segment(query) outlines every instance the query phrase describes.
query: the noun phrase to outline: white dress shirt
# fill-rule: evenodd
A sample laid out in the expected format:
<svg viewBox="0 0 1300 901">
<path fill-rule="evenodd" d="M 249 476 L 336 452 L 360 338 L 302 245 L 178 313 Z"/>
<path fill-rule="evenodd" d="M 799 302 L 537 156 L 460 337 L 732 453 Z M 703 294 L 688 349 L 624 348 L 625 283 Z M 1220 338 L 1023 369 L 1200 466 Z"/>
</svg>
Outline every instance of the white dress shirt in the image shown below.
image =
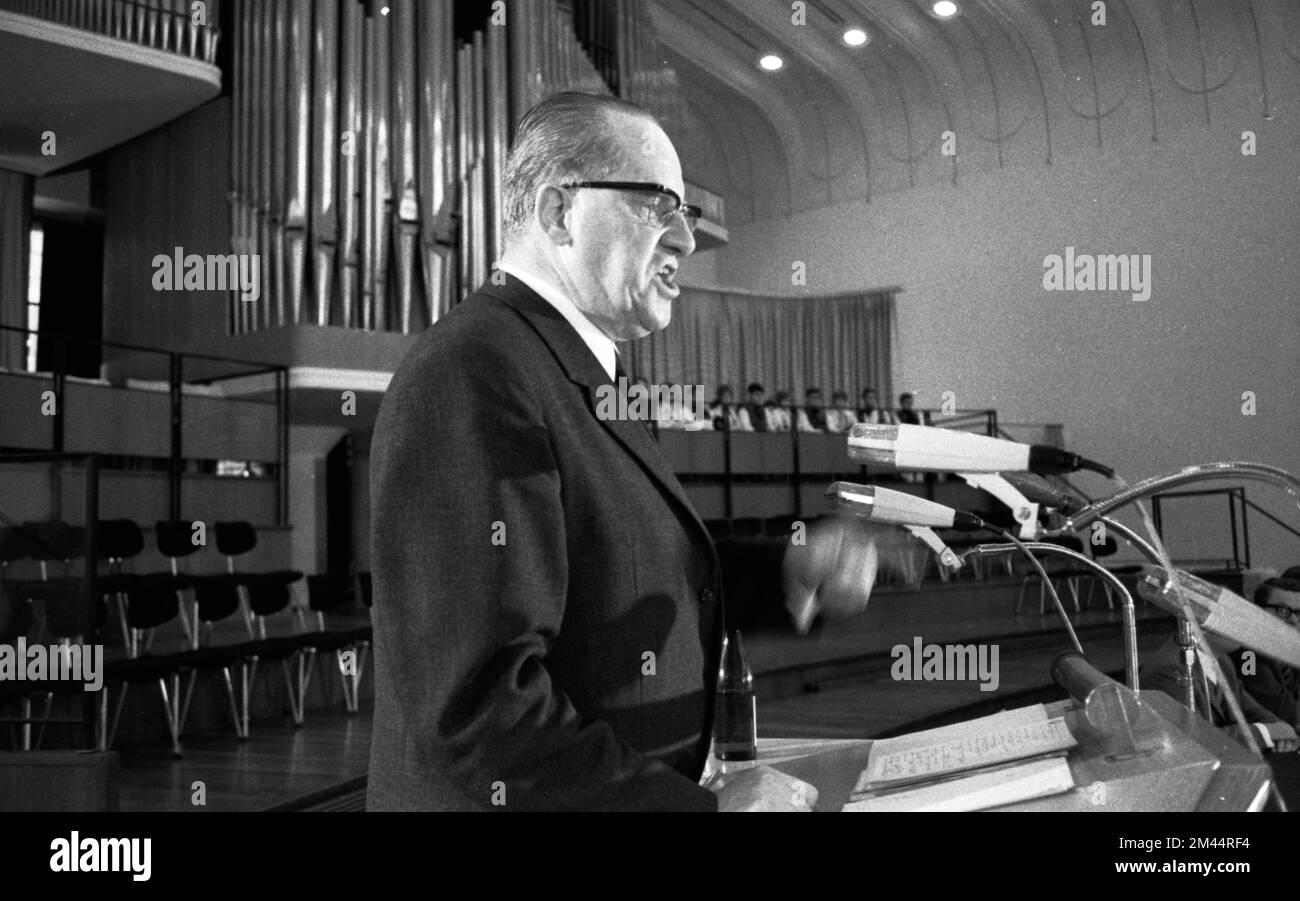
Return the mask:
<svg viewBox="0 0 1300 901">
<path fill-rule="evenodd" d="M 536 275 L 512 264 L 498 263 L 497 269 L 518 279 L 552 305 L 571 325 L 596 357 L 612 383 L 615 377 L 617 350 L 615 342 L 586 317 L 569 298 L 565 292 Z"/>
</svg>

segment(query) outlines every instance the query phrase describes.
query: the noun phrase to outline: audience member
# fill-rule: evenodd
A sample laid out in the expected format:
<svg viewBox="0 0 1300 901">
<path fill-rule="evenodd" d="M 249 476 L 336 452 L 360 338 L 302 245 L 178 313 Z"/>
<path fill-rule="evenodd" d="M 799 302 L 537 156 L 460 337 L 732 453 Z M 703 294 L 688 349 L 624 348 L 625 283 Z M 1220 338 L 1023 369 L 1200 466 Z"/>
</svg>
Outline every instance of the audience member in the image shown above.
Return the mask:
<svg viewBox="0 0 1300 901">
<path fill-rule="evenodd" d="M 1198 650 L 1194 673 L 1194 684 L 1199 710 L 1208 711 L 1212 723 L 1242 740 L 1227 699 L 1227 693 L 1232 691 L 1236 695 L 1247 723 L 1257 731 L 1256 737 L 1262 750 L 1288 754 L 1300 748 L 1300 740 L 1292 726 L 1264 706 L 1242 687 L 1232 654 L 1240 649 L 1235 643 L 1206 632 L 1223 680 L 1221 684 L 1206 663 L 1204 650 Z M 1179 684 L 1181 668 L 1181 651 L 1173 637 L 1152 653 L 1146 655 L 1142 673 L 1142 688 L 1162 691 L 1179 700 L 1183 700 Z"/>
<path fill-rule="evenodd" d="M 858 421 L 862 423 L 875 424 L 894 424 L 896 420 L 890 411 L 877 406 L 876 394 L 874 388 L 866 387 L 861 393 L 862 405 L 858 412 Z"/>
<path fill-rule="evenodd" d="M 770 402 L 767 407 L 768 427 L 771 432 L 790 432 L 792 428 L 791 399 L 790 392 L 783 390 L 778 390 L 775 395 L 774 401 Z"/>
<path fill-rule="evenodd" d="M 810 387 L 805 392 L 805 406 L 799 410 L 797 418 L 797 427 L 799 432 L 825 432 L 827 428 L 827 421 L 821 391 L 815 387 Z"/>
<path fill-rule="evenodd" d="M 747 389 L 748 397 L 748 404 L 746 409 L 751 429 L 746 429 L 758 432 L 768 432 L 768 425 L 765 404 L 764 406 L 765 389 L 760 383 L 754 382 L 749 384 Z"/>
<path fill-rule="evenodd" d="M 831 408 L 827 413 L 827 431 L 834 433 L 846 433 L 858 422 L 855 412 L 850 408 L 846 392 L 837 388 L 833 393 Z"/>
<path fill-rule="evenodd" d="M 746 410 L 734 404 L 734 392 L 730 385 L 722 384 L 717 388 L 717 396 L 712 405 L 708 408 L 707 413 L 712 423 L 713 428 L 717 430 L 752 431 Z"/>
<path fill-rule="evenodd" d="M 914 410 L 914 395 L 910 393 L 902 393 L 899 398 L 899 408 L 896 415 L 897 422 L 902 424 L 923 425 L 928 425 L 928 417 L 923 412 Z"/>
<path fill-rule="evenodd" d="M 1292 725 L 1300 724 L 1300 675 L 1295 668 L 1275 661 L 1257 653 L 1247 657 L 1248 651 L 1242 649 L 1233 655 L 1243 687 L 1268 710 Z M 1261 584 L 1254 593 L 1254 602 L 1292 628 L 1300 629 L 1300 581 L 1283 578 L 1270 578 Z"/>
</svg>

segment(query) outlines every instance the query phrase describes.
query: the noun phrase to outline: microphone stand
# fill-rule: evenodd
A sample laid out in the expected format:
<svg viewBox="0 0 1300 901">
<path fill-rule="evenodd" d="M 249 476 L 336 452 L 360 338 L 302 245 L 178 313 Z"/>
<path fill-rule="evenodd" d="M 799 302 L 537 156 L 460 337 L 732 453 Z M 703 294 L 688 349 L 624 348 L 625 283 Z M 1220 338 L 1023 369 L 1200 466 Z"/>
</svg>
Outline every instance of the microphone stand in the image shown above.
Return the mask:
<svg viewBox="0 0 1300 901">
<path fill-rule="evenodd" d="M 1265 482 L 1282 488 L 1300 505 L 1300 480 L 1288 472 L 1277 467 L 1247 462 L 1217 462 L 1192 466 L 1167 475 L 1152 477 L 1122 489 L 1110 498 L 1095 502 L 1071 515 L 1065 525 L 1066 529 L 1074 530 L 1119 508 L 1163 489 L 1181 486 L 1193 482 L 1237 477 Z"/>
<path fill-rule="evenodd" d="M 984 556 L 1007 553 L 1019 549 L 1029 553 L 1035 564 L 1034 552 L 1068 557 L 1075 562 L 1095 571 L 1119 592 L 1121 602 L 1121 613 L 1125 628 L 1125 662 L 1128 687 L 1137 695 L 1139 691 L 1138 659 L 1134 603 L 1131 595 L 1120 579 L 1107 569 L 1081 553 L 1050 543 L 1033 541 L 1007 544 L 988 544 L 978 545 L 966 553 Z M 1066 616 L 1065 621 L 1077 650 L 1083 653 Z M 1040 576 L 1046 579 L 1046 574 L 1040 569 Z M 1060 614 L 1065 617 L 1063 607 Z"/>
</svg>

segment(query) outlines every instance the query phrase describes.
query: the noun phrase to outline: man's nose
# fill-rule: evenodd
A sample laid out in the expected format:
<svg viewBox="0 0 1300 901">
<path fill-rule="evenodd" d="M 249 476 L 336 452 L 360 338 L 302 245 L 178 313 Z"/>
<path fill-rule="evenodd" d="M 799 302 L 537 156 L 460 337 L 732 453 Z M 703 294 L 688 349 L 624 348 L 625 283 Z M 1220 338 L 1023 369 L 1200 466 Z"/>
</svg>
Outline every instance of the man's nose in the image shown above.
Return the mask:
<svg viewBox="0 0 1300 901">
<path fill-rule="evenodd" d="M 692 231 L 688 226 L 684 215 L 679 212 L 672 216 L 671 223 L 661 239 L 661 243 L 672 250 L 680 257 L 689 256 L 696 249 L 696 243 Z"/>
</svg>

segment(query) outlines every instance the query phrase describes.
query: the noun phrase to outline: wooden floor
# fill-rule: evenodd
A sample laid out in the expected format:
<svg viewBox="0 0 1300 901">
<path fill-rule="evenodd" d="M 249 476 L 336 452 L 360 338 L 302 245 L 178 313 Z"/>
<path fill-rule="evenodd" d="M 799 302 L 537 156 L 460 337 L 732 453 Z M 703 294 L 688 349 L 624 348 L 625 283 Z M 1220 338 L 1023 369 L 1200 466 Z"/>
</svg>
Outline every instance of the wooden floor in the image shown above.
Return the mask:
<svg viewBox="0 0 1300 901">
<path fill-rule="evenodd" d="M 1048 667 L 1057 653 L 1069 646 L 1055 615 L 1039 616 L 1035 592 L 1029 613 L 1014 614 L 1018 583 L 932 586 L 921 592 L 890 590 L 878 592 L 866 614 L 826 626 L 813 636 L 801 637 L 786 631 L 746 635 L 746 646 L 760 688 L 759 729 L 763 736 L 858 738 L 896 731 L 943 716 L 977 715 L 978 705 L 1015 706 L 1029 690 L 1052 690 Z M 184 759 L 176 760 L 163 748 L 128 748 L 121 750 L 119 795 L 122 810 L 186 810 L 235 811 L 281 809 L 350 811 L 363 809 L 372 706 L 364 701 L 360 713 L 350 717 L 341 710 L 310 711 L 304 729 L 294 729 L 287 719 L 254 722 L 250 741 L 238 742 L 230 732 L 186 736 Z M 977 683 L 895 682 L 888 673 L 890 647 L 920 637 L 927 643 L 1001 639 L 999 690 L 981 693 Z M 1119 616 L 1102 608 L 1071 615 L 1089 657 L 1106 670 L 1122 669 Z M 1171 621 L 1145 609 L 1142 644 L 1146 650 L 1165 639 Z M 197 781 L 204 784 L 207 806 L 193 804 Z"/>
</svg>

